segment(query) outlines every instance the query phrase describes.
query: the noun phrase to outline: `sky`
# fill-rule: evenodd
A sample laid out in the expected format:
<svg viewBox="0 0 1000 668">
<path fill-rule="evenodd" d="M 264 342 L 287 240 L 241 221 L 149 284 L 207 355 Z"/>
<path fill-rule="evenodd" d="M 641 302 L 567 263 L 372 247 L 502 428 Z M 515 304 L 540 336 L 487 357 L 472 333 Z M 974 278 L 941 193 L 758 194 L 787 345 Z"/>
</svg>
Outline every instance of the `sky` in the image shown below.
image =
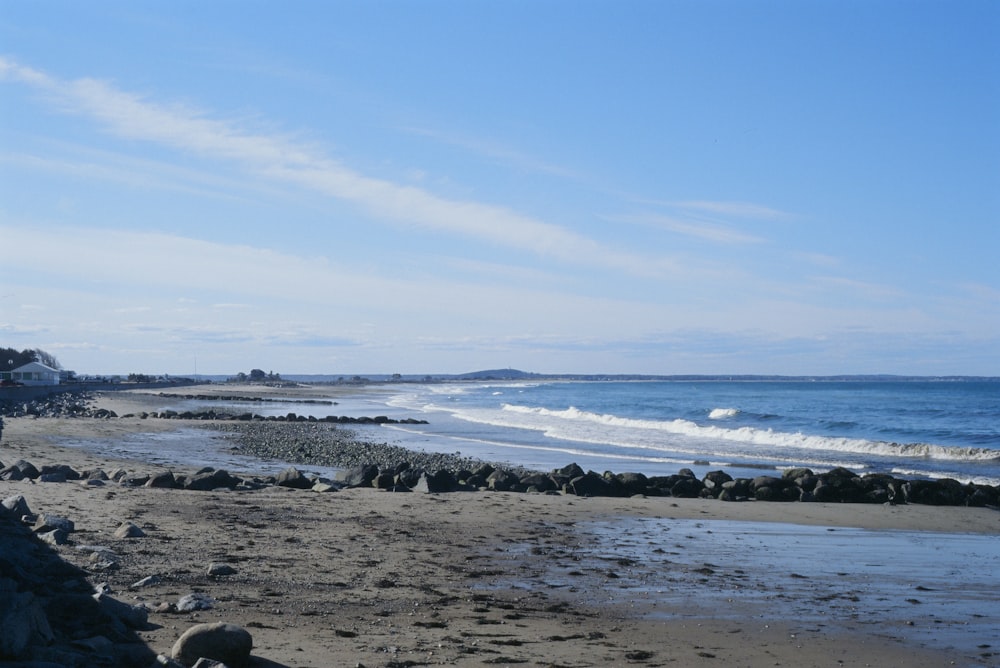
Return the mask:
<svg viewBox="0 0 1000 668">
<path fill-rule="evenodd" d="M 78 373 L 232 374 L 256 368 L 283 374 L 444 373 L 508 367 L 542 373 L 1000 375 L 1000 4 L 991 0 L 634 0 L 112 1 L 0 0 L 0 347 L 41 348 Z"/>
</svg>

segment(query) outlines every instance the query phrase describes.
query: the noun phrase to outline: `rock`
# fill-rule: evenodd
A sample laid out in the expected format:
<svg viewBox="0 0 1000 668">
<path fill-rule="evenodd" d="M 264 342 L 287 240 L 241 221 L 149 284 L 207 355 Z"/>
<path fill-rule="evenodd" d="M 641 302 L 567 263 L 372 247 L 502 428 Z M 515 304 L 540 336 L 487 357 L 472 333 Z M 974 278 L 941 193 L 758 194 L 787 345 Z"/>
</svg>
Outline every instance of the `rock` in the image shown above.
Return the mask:
<svg viewBox="0 0 1000 668">
<path fill-rule="evenodd" d="M 140 527 L 129 521 L 125 521 L 118 527 L 114 533 L 115 537 L 120 539 L 131 538 L 138 538 L 145 537 L 146 534 Z"/>
<path fill-rule="evenodd" d="M 17 460 L 12 468 L 19 470 L 22 473 L 24 478 L 35 479 L 40 475 L 39 470 L 32 464 L 24 460 Z"/>
<path fill-rule="evenodd" d="M 183 486 L 186 490 L 201 491 L 210 491 L 218 489 L 235 489 L 242 481 L 238 478 L 229 474 L 226 470 L 219 470 L 203 471 L 196 474 L 186 481 Z"/>
<path fill-rule="evenodd" d="M 103 593 L 95 593 L 93 597 L 98 604 L 101 611 L 111 618 L 117 620 L 126 627 L 132 629 L 145 629 L 148 624 L 148 610 L 140 605 L 132 605 L 125 603 Z"/>
<path fill-rule="evenodd" d="M 144 483 L 144 486 L 152 488 L 174 488 L 176 485 L 176 480 L 172 470 L 151 475 L 148 480 Z"/>
<path fill-rule="evenodd" d="M 520 480 L 518 476 L 510 471 L 505 469 L 497 469 L 487 476 L 486 481 L 488 488 L 497 491 L 509 491 L 513 489 L 515 485 L 519 484 Z"/>
<path fill-rule="evenodd" d="M 215 600 L 205 594 L 197 593 L 192 593 L 181 598 L 176 605 L 177 610 L 181 612 L 188 612 L 202 610 L 208 610 L 214 608 Z"/>
<path fill-rule="evenodd" d="M 306 490 L 312 488 L 314 483 L 300 471 L 294 467 L 290 467 L 278 473 L 276 485 L 296 489 L 302 489 Z"/>
<path fill-rule="evenodd" d="M 608 480 L 594 472 L 590 471 L 583 475 L 572 479 L 567 486 L 568 493 L 584 497 L 607 496 L 611 496 L 612 488 Z"/>
<path fill-rule="evenodd" d="M 722 490 L 722 485 L 733 480 L 732 476 L 725 472 L 720 470 L 707 473 L 703 478 L 702 481 L 703 486 L 707 489 L 712 490 L 717 493 Z"/>
<path fill-rule="evenodd" d="M 615 476 L 628 495 L 641 494 L 645 494 L 648 490 L 649 483 L 648 478 L 645 474 L 634 472 L 624 472 Z"/>
<path fill-rule="evenodd" d="M 815 475 L 811 469 L 802 467 L 792 468 L 783 471 L 782 476 L 785 480 L 795 481 L 801 478 L 813 476 Z"/>
<path fill-rule="evenodd" d="M 311 490 L 318 493 L 335 492 L 340 488 L 333 484 L 326 482 L 321 481 L 317 481 L 312 486 Z"/>
<path fill-rule="evenodd" d="M 113 552 L 105 548 L 94 550 L 90 555 L 89 560 L 92 564 L 91 569 L 95 571 L 104 571 L 117 570 L 120 566 L 120 558 Z"/>
<path fill-rule="evenodd" d="M 396 484 L 396 477 L 397 473 L 394 471 L 381 471 L 377 477 L 372 482 L 373 487 L 380 489 L 388 489 L 392 487 Z"/>
<path fill-rule="evenodd" d="M 29 646 L 52 643 L 54 636 L 41 603 L 31 592 L 19 591 L 15 580 L 0 577 L 0 627 L 3 631 L 0 635 L 0 657 L 18 658 L 24 654 Z"/>
<path fill-rule="evenodd" d="M 158 585 L 162 583 L 162 578 L 157 575 L 152 575 L 141 579 L 129 586 L 130 589 L 136 589 L 145 587 Z"/>
<path fill-rule="evenodd" d="M 200 658 L 207 658 L 222 662 L 233 668 L 242 668 L 248 665 L 252 648 L 252 636 L 248 631 L 236 625 L 221 622 L 219 623 L 201 624 L 191 627 L 177 640 L 172 649 L 171 656 L 186 666 L 194 666 Z"/>
<path fill-rule="evenodd" d="M 965 488 L 958 482 L 950 479 L 930 480 L 918 480 L 910 481 L 902 485 L 906 502 L 911 503 L 945 506 L 950 505 L 963 505 L 967 502 Z"/>
<path fill-rule="evenodd" d="M 2 506 L 12 513 L 18 519 L 32 514 L 23 495 L 18 494 L 7 497 L 2 502 Z"/>
<path fill-rule="evenodd" d="M 37 534 L 40 540 L 51 545 L 65 545 L 68 541 L 68 533 L 61 529 L 53 529 L 49 531 L 45 531 Z"/>
<path fill-rule="evenodd" d="M 25 479 L 23 472 L 19 469 L 13 466 L 9 466 L 0 471 L 0 480 L 15 482 Z"/>
<path fill-rule="evenodd" d="M 237 574 L 237 570 L 228 564 L 220 563 L 213 563 L 209 565 L 207 573 L 210 576 L 225 576 Z"/>
<path fill-rule="evenodd" d="M 194 664 L 193 668 L 229 668 L 227 664 L 217 661 L 213 659 L 202 657 Z"/>
<path fill-rule="evenodd" d="M 580 466 L 575 463 L 573 463 L 558 469 L 554 469 L 552 472 L 552 476 L 566 477 L 572 480 L 572 479 L 586 475 L 586 473 Z"/>
<path fill-rule="evenodd" d="M 33 529 L 37 533 L 59 529 L 67 533 L 72 533 L 75 529 L 75 524 L 70 520 L 60 516 L 48 514 L 43 514 L 38 517 Z"/>
<path fill-rule="evenodd" d="M 414 492 L 435 493 L 448 493 L 454 491 L 457 487 L 457 482 L 451 472 L 446 470 L 440 470 L 433 473 L 423 473 L 412 488 Z"/>
<path fill-rule="evenodd" d="M 361 466 L 349 468 L 338 472 L 337 476 L 337 480 L 349 487 L 368 487 L 372 486 L 372 481 L 379 475 L 379 470 L 377 466 L 369 464 Z"/>
<path fill-rule="evenodd" d="M 69 466 L 64 464 L 57 465 L 45 465 L 40 469 L 39 474 L 40 479 L 48 476 L 57 478 L 61 478 L 60 482 L 72 480 L 79 480 L 82 476 L 76 471 Z"/>
<path fill-rule="evenodd" d="M 520 483 L 526 490 L 544 493 L 557 490 L 558 488 L 555 482 L 550 475 L 539 473 L 535 473 L 520 477 Z"/>
<path fill-rule="evenodd" d="M 671 496 L 681 498 L 695 498 L 699 496 L 704 486 L 702 481 L 692 475 L 691 476 L 683 475 L 671 486 L 670 491 Z"/>
</svg>

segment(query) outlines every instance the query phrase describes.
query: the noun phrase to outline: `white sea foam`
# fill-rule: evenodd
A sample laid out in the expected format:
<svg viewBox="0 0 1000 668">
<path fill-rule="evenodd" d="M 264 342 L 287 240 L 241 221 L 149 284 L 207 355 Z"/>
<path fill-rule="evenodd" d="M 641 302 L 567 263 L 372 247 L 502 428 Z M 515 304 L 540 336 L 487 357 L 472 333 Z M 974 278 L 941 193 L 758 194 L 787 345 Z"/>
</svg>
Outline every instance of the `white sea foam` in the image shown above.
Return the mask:
<svg viewBox="0 0 1000 668">
<path fill-rule="evenodd" d="M 715 408 L 710 411 L 708 417 L 713 420 L 724 419 L 736 416 L 742 411 L 736 408 Z"/>
<path fill-rule="evenodd" d="M 582 426 L 587 425 L 630 429 L 638 437 L 636 445 L 641 445 L 643 432 L 675 435 L 750 445 L 830 451 L 879 456 L 964 461 L 1000 462 L 1000 451 L 982 448 L 949 446 L 922 443 L 906 444 L 872 440 L 791 433 L 751 427 L 727 428 L 716 426 L 703 426 L 685 419 L 676 419 L 667 421 L 626 418 L 609 414 L 599 414 L 583 411 L 573 407 L 562 410 L 503 404 L 503 412 L 528 418 L 522 424 L 503 420 L 487 420 L 499 425 L 539 429 L 551 432 L 559 431 L 559 437 L 593 441 L 593 434 Z M 566 429 L 567 425 L 579 427 Z"/>
</svg>

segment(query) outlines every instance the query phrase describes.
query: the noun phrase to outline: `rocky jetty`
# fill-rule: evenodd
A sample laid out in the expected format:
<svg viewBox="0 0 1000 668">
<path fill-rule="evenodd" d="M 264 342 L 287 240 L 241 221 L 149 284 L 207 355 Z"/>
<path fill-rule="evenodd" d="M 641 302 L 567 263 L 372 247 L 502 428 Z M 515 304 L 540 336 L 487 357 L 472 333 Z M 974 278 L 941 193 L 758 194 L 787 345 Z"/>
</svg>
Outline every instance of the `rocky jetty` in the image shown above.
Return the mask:
<svg viewBox="0 0 1000 668">
<path fill-rule="evenodd" d="M 100 419 L 118 417 L 114 412 L 106 409 L 93 407 L 93 395 L 85 392 L 64 392 L 50 395 L 25 402 L 0 403 L 0 416 L 13 417 L 37 417 L 62 418 L 69 417 L 96 418 Z"/>
<path fill-rule="evenodd" d="M 223 409 L 212 409 L 181 411 L 171 410 L 155 411 L 118 415 L 115 411 L 104 408 L 94 408 L 94 395 L 87 392 L 65 392 L 51 395 L 28 402 L 19 402 L 12 404 L 0 404 L 0 416 L 19 417 L 71 418 L 75 417 L 103 419 L 121 418 L 162 419 L 204 421 L 275 422 L 320 422 L 342 424 L 376 425 L 385 424 L 427 424 L 426 420 L 411 418 L 396 419 L 385 416 L 328 416 L 321 418 L 301 415 L 291 412 L 284 415 L 263 416 L 253 412 L 235 412 Z M 248 403 L 286 403 L 336 405 L 335 401 L 310 399 L 284 399 L 248 396 L 226 396 L 225 401 Z M 220 397 L 211 395 L 161 393 L 157 396 L 186 400 L 220 401 Z"/>
</svg>

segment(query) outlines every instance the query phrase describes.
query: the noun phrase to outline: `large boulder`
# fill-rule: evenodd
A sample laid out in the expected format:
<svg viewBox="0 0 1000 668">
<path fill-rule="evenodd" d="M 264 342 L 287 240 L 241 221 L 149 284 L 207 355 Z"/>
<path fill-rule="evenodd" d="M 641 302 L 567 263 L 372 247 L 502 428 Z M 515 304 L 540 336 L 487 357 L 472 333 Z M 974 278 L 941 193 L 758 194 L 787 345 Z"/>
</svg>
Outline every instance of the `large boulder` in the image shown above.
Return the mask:
<svg viewBox="0 0 1000 668">
<path fill-rule="evenodd" d="M 544 493 L 557 490 L 558 488 L 555 481 L 549 475 L 542 473 L 533 473 L 521 477 L 520 484 L 524 487 L 526 491 L 531 491 Z"/>
<path fill-rule="evenodd" d="M 296 489 L 312 489 L 314 482 L 307 477 L 295 467 L 288 467 L 278 474 L 276 483 L 278 486 Z"/>
<path fill-rule="evenodd" d="M 194 666 L 200 658 L 206 658 L 221 662 L 232 668 L 243 668 L 249 664 L 252 642 L 252 635 L 243 628 L 233 624 L 220 622 L 214 623 L 199 624 L 188 629 L 175 643 L 171 651 L 172 658 L 187 666 Z"/>
<path fill-rule="evenodd" d="M 699 496 L 704 487 L 703 482 L 695 477 L 685 475 L 681 475 L 670 488 L 670 492 L 671 496 L 681 498 L 695 498 Z"/>
<path fill-rule="evenodd" d="M 644 494 L 648 491 L 648 477 L 644 474 L 636 472 L 625 472 L 615 475 L 618 481 L 627 495 Z"/>
<path fill-rule="evenodd" d="M 152 488 L 172 488 L 176 486 L 177 481 L 172 471 L 166 471 L 153 474 L 149 478 L 144 484 L 144 486 Z"/>
<path fill-rule="evenodd" d="M 496 469 L 486 478 L 487 488 L 497 491 L 510 491 L 520 483 L 520 479 L 517 475 L 506 469 Z"/>
<path fill-rule="evenodd" d="M 44 482 L 63 482 L 75 480 L 80 480 L 81 474 L 68 465 L 62 464 L 56 464 L 54 465 L 43 465 L 39 472 L 39 478 Z"/>
<path fill-rule="evenodd" d="M 732 476 L 724 471 L 719 470 L 706 473 L 702 480 L 703 487 L 712 491 L 716 496 L 722 489 L 722 485 L 725 483 L 733 480 Z"/>
<path fill-rule="evenodd" d="M 234 489 L 240 484 L 241 480 L 224 470 L 213 470 L 199 473 L 193 476 L 185 482 L 184 489 L 199 491 L 208 491 L 216 489 Z"/>
<path fill-rule="evenodd" d="M 379 474 L 379 468 L 375 465 L 369 464 L 361 466 L 345 469 L 338 472 L 336 476 L 337 480 L 349 487 L 371 487 L 373 482 Z"/>
<path fill-rule="evenodd" d="M 421 475 L 417 482 L 412 488 L 414 492 L 435 493 L 447 493 L 454 490 L 457 484 L 451 472 L 444 470 L 440 470 L 432 474 L 425 473 Z"/>
<path fill-rule="evenodd" d="M 910 503 L 945 506 L 950 505 L 965 505 L 967 496 L 965 487 L 960 483 L 952 479 L 924 480 L 916 479 L 902 485 L 906 500 Z"/>
<path fill-rule="evenodd" d="M 590 471 L 585 474 L 572 479 L 568 484 L 566 488 L 567 493 L 573 494 L 584 497 L 609 496 L 613 496 L 615 489 L 611 484 L 608 479 L 592 471 Z"/>
</svg>

